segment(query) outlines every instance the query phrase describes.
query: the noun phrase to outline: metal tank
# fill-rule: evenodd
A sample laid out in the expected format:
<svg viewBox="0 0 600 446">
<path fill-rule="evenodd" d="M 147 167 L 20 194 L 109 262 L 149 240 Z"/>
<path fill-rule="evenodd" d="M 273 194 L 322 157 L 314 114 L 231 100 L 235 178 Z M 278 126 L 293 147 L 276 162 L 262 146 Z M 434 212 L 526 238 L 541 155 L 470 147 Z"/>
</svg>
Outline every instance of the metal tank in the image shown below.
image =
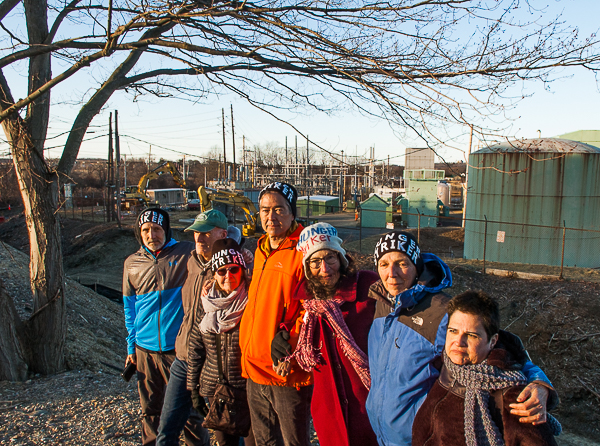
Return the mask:
<svg viewBox="0 0 600 446">
<path fill-rule="evenodd" d="M 560 266 L 563 242 L 563 227 L 600 231 L 600 149 L 583 143 L 562 139 L 546 138 L 511 141 L 484 148 L 470 155 L 465 231 L 464 258 L 469 259 L 483 259 L 485 218 L 488 218 L 485 260 L 506 263 L 522 263 Z M 600 267 L 600 232 L 566 230 L 565 235 L 564 266 Z"/>
<path fill-rule="evenodd" d="M 450 185 L 445 182 L 440 181 L 437 185 L 437 198 L 442 202 L 444 206 L 450 207 Z"/>
</svg>

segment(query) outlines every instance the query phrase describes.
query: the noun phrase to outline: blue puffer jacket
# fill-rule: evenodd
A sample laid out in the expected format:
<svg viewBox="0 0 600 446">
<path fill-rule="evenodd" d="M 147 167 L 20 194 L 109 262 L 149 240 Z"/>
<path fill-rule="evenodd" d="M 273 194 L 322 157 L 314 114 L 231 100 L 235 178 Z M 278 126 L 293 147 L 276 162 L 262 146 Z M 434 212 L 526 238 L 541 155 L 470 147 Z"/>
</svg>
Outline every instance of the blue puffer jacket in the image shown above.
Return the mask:
<svg viewBox="0 0 600 446">
<path fill-rule="evenodd" d="M 441 291 L 452 285 L 452 277 L 449 267 L 434 254 L 423 253 L 422 257 L 424 262 L 424 271 L 420 276 L 417 284 L 395 297 L 395 309 L 386 316 L 374 320 L 369 335 L 368 355 L 372 383 L 366 404 L 367 410 L 371 424 L 381 445 L 394 445 L 411 446 L 412 426 L 416 414 L 439 374 L 435 361 L 442 353 L 445 342 L 448 319 L 445 308 L 451 297 Z M 529 381 L 540 380 L 549 383 L 543 372 L 529 361 L 523 370 Z M 376 295 L 381 296 L 382 284 L 380 281 L 372 286 L 372 290 L 379 290 Z"/>
<path fill-rule="evenodd" d="M 171 239 L 156 256 L 142 246 L 138 251 L 127 258 L 124 265 L 123 284 L 123 295 L 126 327 L 128 332 L 127 342 L 128 354 L 134 354 L 136 345 L 146 350 L 158 352 L 174 351 L 176 337 L 183 319 L 182 297 L 181 292 L 183 284 L 187 277 L 187 261 L 195 245 L 189 242 L 177 242 Z"/>
</svg>

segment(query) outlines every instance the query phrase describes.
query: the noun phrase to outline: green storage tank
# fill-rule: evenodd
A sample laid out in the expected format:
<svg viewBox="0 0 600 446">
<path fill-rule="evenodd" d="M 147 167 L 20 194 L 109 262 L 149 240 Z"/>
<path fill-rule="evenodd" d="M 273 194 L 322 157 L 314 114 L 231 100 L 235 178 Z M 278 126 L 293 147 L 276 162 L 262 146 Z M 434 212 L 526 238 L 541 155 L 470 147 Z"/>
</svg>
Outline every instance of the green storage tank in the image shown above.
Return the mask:
<svg viewBox="0 0 600 446">
<path fill-rule="evenodd" d="M 473 153 L 469 158 L 470 166 L 476 167 L 469 170 L 465 231 L 464 257 L 468 259 L 483 259 L 484 222 L 473 222 L 468 219 L 510 222 L 519 224 L 488 223 L 487 236 L 486 260 L 507 263 L 522 263 L 560 266 L 561 262 L 563 231 L 560 227 L 600 230 L 600 149 L 586 144 L 568 140 L 548 138 L 513 141 L 492 146 Z M 564 259 L 564 266 L 600 267 L 600 232 L 566 231 Z"/>
<path fill-rule="evenodd" d="M 379 228 L 386 229 L 386 219 L 388 203 L 379 197 L 380 196 L 374 194 L 366 200 L 361 203 L 360 206 L 362 210 L 361 219 L 361 226 L 367 228 Z"/>
</svg>

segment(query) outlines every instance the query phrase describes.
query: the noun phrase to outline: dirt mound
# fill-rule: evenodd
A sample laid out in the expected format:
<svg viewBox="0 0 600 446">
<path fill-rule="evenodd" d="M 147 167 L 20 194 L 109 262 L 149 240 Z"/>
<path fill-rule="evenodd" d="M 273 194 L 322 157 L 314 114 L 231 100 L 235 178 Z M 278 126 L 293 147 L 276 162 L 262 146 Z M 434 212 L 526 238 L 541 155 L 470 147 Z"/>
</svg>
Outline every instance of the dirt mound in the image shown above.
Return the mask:
<svg viewBox="0 0 600 446">
<path fill-rule="evenodd" d="M 125 340 L 127 335 L 124 324 L 123 307 L 99 295 L 72 280 L 66 280 L 66 295 L 68 322 L 68 329 L 66 343 L 66 364 L 68 369 L 98 371 L 107 369 L 107 364 L 120 369 L 125 362 L 126 350 Z M 28 256 L 2 242 L 0 246 L 0 274 L 8 294 L 12 296 L 19 314 L 24 321 L 32 313 L 33 305 L 29 283 Z"/>
</svg>

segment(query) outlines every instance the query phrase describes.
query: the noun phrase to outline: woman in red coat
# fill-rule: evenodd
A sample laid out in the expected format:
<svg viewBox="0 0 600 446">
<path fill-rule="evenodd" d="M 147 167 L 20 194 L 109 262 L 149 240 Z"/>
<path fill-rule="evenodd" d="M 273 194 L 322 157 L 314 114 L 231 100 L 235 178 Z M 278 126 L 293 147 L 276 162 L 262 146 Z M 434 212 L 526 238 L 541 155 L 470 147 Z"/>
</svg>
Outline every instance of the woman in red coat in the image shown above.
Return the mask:
<svg viewBox="0 0 600 446">
<path fill-rule="evenodd" d="M 367 354 L 368 334 L 373 318 L 376 301 L 368 297 L 369 286 L 379 279 L 375 272 L 355 270 L 352 259 L 347 256 L 334 227 L 326 223 L 318 223 L 303 229 L 296 249 L 303 253 L 303 262 L 307 279 L 297 291 L 296 297 L 302 300 L 306 310 L 298 344 L 292 358 L 305 370 L 312 370 L 314 375 L 314 388 L 311 407 L 314 426 L 321 446 L 377 445 L 376 437 L 370 425 L 365 407 L 365 403 L 370 385 Z"/>
</svg>

